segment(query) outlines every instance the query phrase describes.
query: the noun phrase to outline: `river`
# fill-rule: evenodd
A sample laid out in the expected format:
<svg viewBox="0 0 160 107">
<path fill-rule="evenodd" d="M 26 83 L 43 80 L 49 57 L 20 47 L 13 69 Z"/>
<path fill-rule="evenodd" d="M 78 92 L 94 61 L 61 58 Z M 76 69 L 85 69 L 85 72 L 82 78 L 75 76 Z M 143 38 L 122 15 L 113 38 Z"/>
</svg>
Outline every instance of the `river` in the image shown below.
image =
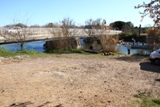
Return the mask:
<svg viewBox="0 0 160 107">
<path fill-rule="evenodd" d="M 38 52 L 45 52 L 45 49 L 43 45 L 45 44 L 45 41 L 38 41 L 36 42 L 29 42 L 24 44 L 25 49 L 27 50 L 31 50 L 32 49 Z M 20 50 L 20 45 L 18 44 L 7 44 L 5 45 L 0 45 L 0 47 L 4 47 L 10 51 L 14 52 Z M 127 54 L 127 48 L 123 45 L 119 46 L 118 44 L 117 47 L 117 48 L 121 53 L 126 54 Z M 135 54 L 141 50 L 139 49 L 131 49 L 131 54 Z M 83 40 L 80 40 L 81 45 L 85 45 L 84 44 Z"/>
</svg>

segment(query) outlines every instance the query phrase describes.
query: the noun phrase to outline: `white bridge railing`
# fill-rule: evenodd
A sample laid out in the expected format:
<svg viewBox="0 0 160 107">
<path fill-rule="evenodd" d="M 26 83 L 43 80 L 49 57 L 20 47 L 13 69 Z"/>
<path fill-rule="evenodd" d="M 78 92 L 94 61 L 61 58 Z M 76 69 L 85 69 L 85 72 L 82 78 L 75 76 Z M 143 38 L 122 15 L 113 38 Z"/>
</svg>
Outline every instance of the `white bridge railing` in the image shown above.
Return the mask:
<svg viewBox="0 0 160 107">
<path fill-rule="evenodd" d="M 48 35 L 58 32 L 56 33 L 61 32 L 62 32 L 62 29 L 60 28 L 22 28 L 22 32 L 25 31 L 26 31 L 32 35 L 37 35 L 50 34 Z M 95 29 L 91 29 L 93 35 L 98 35 L 102 33 L 103 31 L 103 34 L 110 35 L 115 35 L 121 33 L 122 33 L 122 31 L 114 30 L 102 30 L 98 29 L 100 30 Z M 81 29 L 77 28 L 73 28 L 68 30 L 72 33 L 69 35 L 74 36 L 88 36 L 88 33 L 87 33 L 89 29 Z M 0 28 L 0 32 L 1 34 L 5 34 L 7 30 L 10 30 L 7 28 Z"/>
</svg>

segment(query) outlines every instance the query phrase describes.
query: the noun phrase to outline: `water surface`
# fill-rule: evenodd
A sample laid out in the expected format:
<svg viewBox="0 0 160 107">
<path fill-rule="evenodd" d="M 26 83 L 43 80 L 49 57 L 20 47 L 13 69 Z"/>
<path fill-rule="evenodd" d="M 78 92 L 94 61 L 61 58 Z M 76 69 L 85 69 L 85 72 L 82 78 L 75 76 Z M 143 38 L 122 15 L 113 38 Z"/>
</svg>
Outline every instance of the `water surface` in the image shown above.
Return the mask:
<svg viewBox="0 0 160 107">
<path fill-rule="evenodd" d="M 45 52 L 45 49 L 43 45 L 45 44 L 45 41 L 38 41 L 36 42 L 29 42 L 24 44 L 25 49 L 27 50 L 31 50 L 32 49 L 38 52 Z M 7 44 L 5 45 L 0 45 L 0 47 L 4 47 L 10 51 L 14 52 L 20 50 L 20 45 L 18 44 Z M 122 53 L 125 54 L 129 53 L 127 51 L 127 49 L 125 45 L 117 45 L 117 49 Z M 141 51 L 143 49 L 131 49 L 131 54 L 136 54 L 136 53 Z M 81 40 L 80 38 L 80 42 L 83 47 L 85 44 L 82 38 Z"/>
</svg>

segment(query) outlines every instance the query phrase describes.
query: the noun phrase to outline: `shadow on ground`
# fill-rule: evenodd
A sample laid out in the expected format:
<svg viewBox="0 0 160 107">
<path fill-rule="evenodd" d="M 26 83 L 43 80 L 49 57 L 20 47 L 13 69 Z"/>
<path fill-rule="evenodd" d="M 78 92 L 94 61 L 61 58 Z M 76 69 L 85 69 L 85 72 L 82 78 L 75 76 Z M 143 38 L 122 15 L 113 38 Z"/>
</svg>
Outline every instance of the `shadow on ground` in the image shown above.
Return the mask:
<svg viewBox="0 0 160 107">
<path fill-rule="evenodd" d="M 143 56 L 129 55 L 125 55 L 121 56 L 123 55 L 117 55 L 119 56 L 114 58 L 117 60 L 119 60 L 129 62 L 139 62 L 143 59 L 146 58 L 148 58 Z"/>
<path fill-rule="evenodd" d="M 155 79 L 155 81 L 160 82 L 160 79 Z"/>
<path fill-rule="evenodd" d="M 160 66 L 152 64 L 153 63 L 147 62 L 142 62 L 138 65 L 140 65 L 140 69 L 146 71 L 153 72 L 160 73 Z"/>
<path fill-rule="evenodd" d="M 29 105 L 34 104 L 32 102 L 28 101 L 27 102 L 19 103 L 14 103 L 9 106 L 10 107 L 27 107 Z"/>
<path fill-rule="evenodd" d="M 28 107 L 28 105 L 30 105 L 35 104 L 29 101 L 26 102 L 20 103 L 14 103 L 9 106 L 10 107 Z M 46 102 L 38 106 L 35 107 L 42 107 L 46 106 L 50 103 L 52 102 Z M 62 104 L 58 104 L 60 105 L 53 106 L 56 107 L 63 107 Z"/>
<path fill-rule="evenodd" d="M 153 63 L 147 62 L 143 62 L 138 65 L 140 65 L 140 69 L 144 71 L 151 72 L 160 73 L 160 66 L 152 64 Z M 156 82 L 160 82 L 160 79 L 155 79 Z"/>
</svg>

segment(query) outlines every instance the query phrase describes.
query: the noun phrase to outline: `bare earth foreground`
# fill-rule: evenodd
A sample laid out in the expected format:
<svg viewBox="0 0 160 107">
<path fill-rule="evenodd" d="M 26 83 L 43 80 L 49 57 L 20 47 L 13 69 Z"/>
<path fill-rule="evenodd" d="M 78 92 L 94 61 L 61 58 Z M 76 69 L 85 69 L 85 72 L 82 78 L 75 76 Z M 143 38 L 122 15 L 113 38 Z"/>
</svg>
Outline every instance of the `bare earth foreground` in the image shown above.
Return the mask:
<svg viewBox="0 0 160 107">
<path fill-rule="evenodd" d="M 160 66 L 156 66 L 149 63 L 144 57 L 136 56 L 103 56 L 98 54 L 92 55 L 69 54 L 65 55 L 52 55 L 44 58 L 33 58 L 29 57 L 21 58 L 20 57 L 14 58 L 1 58 L 0 63 L 0 107 L 133 107 L 135 99 L 134 95 L 140 92 L 150 92 L 156 97 L 160 98 Z"/>
</svg>

